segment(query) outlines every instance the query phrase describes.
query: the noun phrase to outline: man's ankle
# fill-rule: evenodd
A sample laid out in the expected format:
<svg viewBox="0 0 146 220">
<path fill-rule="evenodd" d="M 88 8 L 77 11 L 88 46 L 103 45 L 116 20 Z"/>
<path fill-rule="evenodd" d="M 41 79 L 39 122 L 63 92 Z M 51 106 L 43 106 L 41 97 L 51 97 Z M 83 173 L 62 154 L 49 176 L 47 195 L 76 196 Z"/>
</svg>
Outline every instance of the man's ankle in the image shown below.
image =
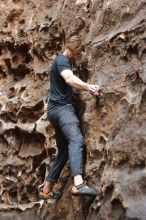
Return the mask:
<svg viewBox="0 0 146 220">
<path fill-rule="evenodd" d="M 81 185 L 84 181 L 82 175 L 77 175 L 75 176 L 74 177 L 74 185 L 77 186 Z"/>
<path fill-rule="evenodd" d="M 48 193 L 52 191 L 54 185 L 55 184 L 49 181 L 46 181 L 44 186 L 43 191 L 44 193 Z"/>
</svg>

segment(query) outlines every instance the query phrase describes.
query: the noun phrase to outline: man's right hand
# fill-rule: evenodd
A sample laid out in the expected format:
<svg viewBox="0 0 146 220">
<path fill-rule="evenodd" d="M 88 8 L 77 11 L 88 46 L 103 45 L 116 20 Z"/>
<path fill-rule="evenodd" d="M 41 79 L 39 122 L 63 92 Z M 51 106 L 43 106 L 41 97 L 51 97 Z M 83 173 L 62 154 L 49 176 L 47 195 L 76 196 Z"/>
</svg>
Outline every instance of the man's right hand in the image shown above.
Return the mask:
<svg viewBox="0 0 146 220">
<path fill-rule="evenodd" d="M 97 85 L 90 85 L 89 83 L 89 90 L 91 93 L 92 94 L 93 94 L 98 96 L 99 95 L 100 87 Z"/>
</svg>

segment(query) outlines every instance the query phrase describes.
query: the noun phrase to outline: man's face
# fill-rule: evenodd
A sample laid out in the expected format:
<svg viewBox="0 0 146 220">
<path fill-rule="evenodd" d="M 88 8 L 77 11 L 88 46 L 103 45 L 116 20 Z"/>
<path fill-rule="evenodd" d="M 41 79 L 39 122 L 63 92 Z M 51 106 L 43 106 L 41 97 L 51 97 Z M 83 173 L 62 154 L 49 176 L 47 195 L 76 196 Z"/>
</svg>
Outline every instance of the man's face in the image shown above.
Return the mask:
<svg viewBox="0 0 146 220">
<path fill-rule="evenodd" d="M 70 51 L 70 55 L 69 56 L 71 60 L 76 60 L 81 56 L 81 52 L 80 51 L 74 52 Z"/>
</svg>

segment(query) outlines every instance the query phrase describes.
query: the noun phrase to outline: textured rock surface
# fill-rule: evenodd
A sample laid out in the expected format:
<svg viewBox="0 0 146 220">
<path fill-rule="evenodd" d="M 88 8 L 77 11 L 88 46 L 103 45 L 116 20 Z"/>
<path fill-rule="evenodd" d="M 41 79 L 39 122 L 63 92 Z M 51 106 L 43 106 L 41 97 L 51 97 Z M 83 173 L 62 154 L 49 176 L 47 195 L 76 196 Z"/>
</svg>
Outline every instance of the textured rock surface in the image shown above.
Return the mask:
<svg viewBox="0 0 146 220">
<path fill-rule="evenodd" d="M 146 155 L 146 55 L 146 0 L 121 0 L 117 1 L 111 0 L 58 0 L 54 1 L 26 0 L 1 0 L 0 5 L 1 28 L 0 33 L 0 201 L 0 220 L 10 219 L 34 220 L 58 220 L 77 220 L 81 219 L 94 220 L 146 220 L 146 171 L 145 167 Z M 54 132 L 50 124 L 46 119 L 47 98 L 49 90 L 49 70 L 52 59 L 63 50 L 65 38 L 75 33 L 80 33 L 85 43 L 85 54 L 75 67 L 75 72 L 85 81 L 98 84 L 102 87 L 101 98 L 92 97 L 88 92 L 80 92 L 76 94 L 77 105 L 87 148 L 88 161 L 86 167 L 86 177 L 90 184 L 100 189 L 100 201 L 78 198 L 72 198 L 67 192 L 71 183 L 68 167 L 63 172 L 58 186 L 64 193 L 62 198 L 56 205 L 44 205 L 39 211 L 33 204 L 38 194 L 38 187 L 42 182 L 42 178 L 45 173 L 45 167 L 49 167 L 56 151 Z M 38 168 L 43 160 L 42 166 Z"/>
</svg>

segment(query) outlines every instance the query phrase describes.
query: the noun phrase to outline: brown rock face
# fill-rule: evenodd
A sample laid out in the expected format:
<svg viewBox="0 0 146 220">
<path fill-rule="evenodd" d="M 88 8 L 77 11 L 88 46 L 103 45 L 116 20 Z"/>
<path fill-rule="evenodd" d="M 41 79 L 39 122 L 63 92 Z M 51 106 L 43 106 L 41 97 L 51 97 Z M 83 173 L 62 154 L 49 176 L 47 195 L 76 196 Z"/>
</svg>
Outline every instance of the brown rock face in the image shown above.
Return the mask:
<svg viewBox="0 0 146 220">
<path fill-rule="evenodd" d="M 146 0 L 121 0 L 117 1 L 111 0 L 58 0 L 54 1 L 26 0 L 0 0 L 0 7 L 0 116 L 0 220 L 15 219 L 28 220 L 81 220 L 146 220 L 146 171 L 145 167 L 146 155 L 146 24 Z M 85 42 L 85 52 L 75 67 L 75 73 L 88 83 L 101 85 L 101 95 L 98 99 L 87 92 L 81 91 L 76 94 L 77 106 L 86 143 L 87 151 L 86 178 L 91 186 L 96 186 L 100 195 L 93 201 L 88 198 L 73 198 L 67 193 L 71 182 L 68 167 L 63 171 L 58 186 L 64 194 L 61 200 L 57 204 L 45 205 L 39 210 L 33 205 L 38 195 L 38 188 L 49 168 L 56 152 L 56 148 L 53 129 L 46 119 L 47 101 L 49 93 L 49 69 L 53 58 L 63 50 L 65 38 L 73 34 L 80 34 Z"/>
</svg>

